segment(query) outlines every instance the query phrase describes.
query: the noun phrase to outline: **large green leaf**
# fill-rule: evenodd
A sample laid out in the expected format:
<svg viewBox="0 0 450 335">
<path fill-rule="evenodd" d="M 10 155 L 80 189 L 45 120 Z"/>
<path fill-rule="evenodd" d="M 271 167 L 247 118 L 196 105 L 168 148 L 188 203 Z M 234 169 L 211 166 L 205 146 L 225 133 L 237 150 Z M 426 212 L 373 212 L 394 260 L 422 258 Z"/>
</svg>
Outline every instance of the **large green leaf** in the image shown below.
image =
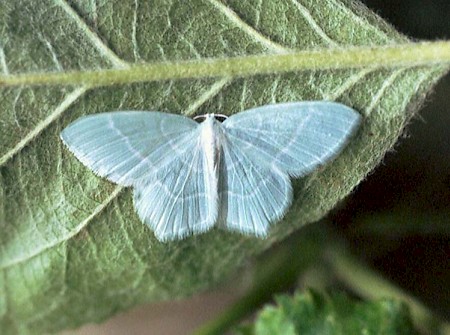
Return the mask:
<svg viewBox="0 0 450 335">
<path fill-rule="evenodd" d="M 395 141 L 430 87 L 447 70 L 443 66 L 407 61 L 394 68 L 364 67 L 352 68 L 350 57 L 343 66 L 326 66 L 334 60 L 328 51 L 356 46 L 379 46 L 382 55 L 385 46 L 408 45 L 409 41 L 367 10 L 351 1 L 325 0 L 303 0 L 221 1 L 217 0 L 165 1 L 121 0 L 117 1 L 8 0 L 0 2 L 0 105 L 0 330 L 2 334 L 50 332 L 102 319 L 139 302 L 185 296 L 218 282 L 250 256 L 259 252 L 303 225 L 320 219 L 360 181 L 378 162 Z M 340 157 L 322 170 L 295 183 L 295 202 L 285 219 L 274 227 L 268 240 L 259 240 L 217 230 L 178 242 L 163 244 L 156 241 L 151 231 L 141 223 L 134 212 L 130 190 L 121 188 L 95 176 L 66 150 L 59 139 L 59 132 L 70 122 L 83 115 L 120 109 L 144 109 L 188 114 L 214 112 L 231 114 L 247 108 L 272 102 L 334 99 L 352 106 L 364 116 L 363 126 Z M 239 72 L 239 62 L 228 65 L 229 74 L 223 78 L 212 78 L 207 72 L 196 75 L 196 79 L 169 80 L 180 76 L 170 74 L 166 81 L 138 83 L 139 73 L 135 83 L 100 87 L 91 82 L 87 86 L 76 74 L 69 77 L 73 86 L 10 84 L 21 75 L 38 72 L 42 78 L 50 77 L 49 72 L 86 71 L 110 69 L 128 69 L 131 64 L 170 61 L 172 72 L 180 61 L 194 59 L 200 64 L 210 64 L 204 59 L 254 55 L 252 65 L 257 73 L 265 55 L 275 55 L 297 50 L 316 50 L 320 64 L 299 72 L 282 72 L 243 78 L 232 75 Z M 357 49 L 352 55 L 360 60 Z"/>
</svg>

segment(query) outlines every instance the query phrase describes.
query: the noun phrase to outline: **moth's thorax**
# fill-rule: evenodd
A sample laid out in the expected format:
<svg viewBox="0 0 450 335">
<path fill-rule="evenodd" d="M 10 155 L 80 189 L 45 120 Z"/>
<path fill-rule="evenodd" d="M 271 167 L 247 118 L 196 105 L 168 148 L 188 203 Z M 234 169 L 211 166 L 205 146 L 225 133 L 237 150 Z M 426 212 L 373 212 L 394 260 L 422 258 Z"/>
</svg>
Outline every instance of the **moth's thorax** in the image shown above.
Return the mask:
<svg viewBox="0 0 450 335">
<path fill-rule="evenodd" d="M 220 138 L 221 134 L 220 123 L 215 119 L 214 114 L 207 114 L 204 121 L 200 125 L 200 131 L 201 133 L 200 138 L 200 142 L 206 157 L 207 163 L 211 168 L 217 164 L 218 154 L 220 150 Z"/>
<path fill-rule="evenodd" d="M 212 207 L 214 210 L 210 213 L 214 214 L 214 218 L 211 220 L 216 221 L 218 210 L 217 211 L 218 202 L 218 170 L 220 158 L 220 147 L 221 127 L 219 122 L 215 118 L 213 114 L 207 114 L 204 121 L 199 125 L 200 129 L 200 141 L 201 151 L 203 155 L 203 176 L 205 184 L 205 190 Z"/>
</svg>

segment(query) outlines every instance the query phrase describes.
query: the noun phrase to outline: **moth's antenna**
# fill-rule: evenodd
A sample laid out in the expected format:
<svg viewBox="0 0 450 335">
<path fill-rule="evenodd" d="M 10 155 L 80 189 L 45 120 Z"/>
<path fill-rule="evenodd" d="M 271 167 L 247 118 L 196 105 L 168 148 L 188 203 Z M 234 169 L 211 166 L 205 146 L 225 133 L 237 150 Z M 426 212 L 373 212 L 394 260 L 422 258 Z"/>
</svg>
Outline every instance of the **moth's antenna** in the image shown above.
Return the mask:
<svg viewBox="0 0 450 335">
<path fill-rule="evenodd" d="M 206 119 L 206 114 L 201 114 L 203 115 L 198 115 L 193 117 L 193 120 L 197 120 L 195 121 L 202 119 Z"/>
<path fill-rule="evenodd" d="M 228 116 L 223 114 L 214 114 L 214 117 L 223 119 L 220 121 L 222 122 L 228 118 Z"/>
</svg>

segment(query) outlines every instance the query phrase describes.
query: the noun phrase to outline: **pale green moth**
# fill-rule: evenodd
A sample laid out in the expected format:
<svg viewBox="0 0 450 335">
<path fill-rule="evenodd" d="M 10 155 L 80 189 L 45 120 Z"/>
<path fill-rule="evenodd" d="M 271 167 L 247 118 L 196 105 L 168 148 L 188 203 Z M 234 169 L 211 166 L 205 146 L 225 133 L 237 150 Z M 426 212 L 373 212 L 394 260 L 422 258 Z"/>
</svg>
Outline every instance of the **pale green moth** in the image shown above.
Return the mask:
<svg viewBox="0 0 450 335">
<path fill-rule="evenodd" d="M 245 234 L 261 237 L 267 236 L 270 224 L 282 218 L 292 201 L 292 188 L 290 178 L 304 176 L 336 156 L 343 148 L 360 123 L 361 116 L 352 109 L 342 104 L 324 101 L 313 101 L 273 104 L 255 108 L 233 115 L 220 122 L 214 114 L 205 114 L 203 122 L 199 123 L 185 116 L 159 112 L 131 111 L 120 111 L 90 115 L 78 119 L 62 131 L 61 138 L 70 150 L 81 162 L 100 176 L 120 185 L 134 187 L 134 205 L 141 220 L 152 228 L 158 240 L 163 241 L 180 239 L 192 234 L 205 232 L 215 225 Z"/>
</svg>

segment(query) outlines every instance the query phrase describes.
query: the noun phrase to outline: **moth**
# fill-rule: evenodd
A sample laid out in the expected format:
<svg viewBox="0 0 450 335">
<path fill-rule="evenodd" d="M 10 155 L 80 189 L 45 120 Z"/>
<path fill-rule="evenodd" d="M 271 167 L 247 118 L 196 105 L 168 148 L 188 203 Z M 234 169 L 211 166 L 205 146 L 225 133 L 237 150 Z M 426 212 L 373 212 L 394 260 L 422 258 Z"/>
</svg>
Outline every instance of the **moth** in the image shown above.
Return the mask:
<svg viewBox="0 0 450 335">
<path fill-rule="evenodd" d="M 207 114 L 200 117 L 200 123 L 188 117 L 162 112 L 132 111 L 118 111 L 85 116 L 72 123 L 61 132 L 61 138 L 71 152 L 86 166 L 98 175 L 122 186 L 132 187 L 134 191 L 134 205 L 139 218 L 152 229 L 157 239 L 163 241 L 182 239 L 189 235 L 205 232 L 215 226 L 262 238 L 267 235 L 270 225 L 283 217 L 291 203 L 293 195 L 290 177 L 303 177 L 337 156 L 361 123 L 361 116 L 354 110 L 342 104 L 324 101 L 309 101 L 272 104 L 250 109 L 228 117 Z"/>
</svg>

